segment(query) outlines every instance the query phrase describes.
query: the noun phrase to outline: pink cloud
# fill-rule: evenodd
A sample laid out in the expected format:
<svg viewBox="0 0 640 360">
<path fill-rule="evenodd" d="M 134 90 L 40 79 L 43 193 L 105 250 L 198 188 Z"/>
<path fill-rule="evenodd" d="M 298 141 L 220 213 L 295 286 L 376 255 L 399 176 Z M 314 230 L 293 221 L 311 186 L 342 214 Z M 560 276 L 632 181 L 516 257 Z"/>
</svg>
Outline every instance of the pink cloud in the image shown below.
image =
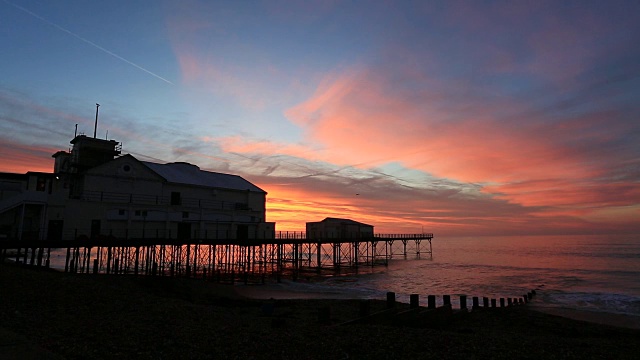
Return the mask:
<svg viewBox="0 0 640 360">
<path fill-rule="evenodd" d="M 353 73 L 324 84 L 311 99 L 287 111 L 287 116 L 295 123 L 304 128 L 307 142 L 320 145 L 326 148 L 324 160 L 344 164 L 380 165 L 395 159 L 410 167 L 422 170 L 437 176 L 467 182 L 502 182 L 546 178 L 550 172 L 561 178 L 582 178 L 594 175 L 594 170 L 585 165 L 580 154 L 571 153 L 551 136 L 547 136 L 546 131 L 550 130 L 547 126 L 523 121 L 515 124 L 495 119 L 494 107 L 474 104 L 474 113 L 456 115 L 438 109 L 437 102 L 418 103 L 415 98 L 407 98 L 401 93 L 394 93 L 393 85 L 385 83 L 383 78 L 370 73 Z M 450 115 L 458 117 L 449 120 Z"/>
</svg>

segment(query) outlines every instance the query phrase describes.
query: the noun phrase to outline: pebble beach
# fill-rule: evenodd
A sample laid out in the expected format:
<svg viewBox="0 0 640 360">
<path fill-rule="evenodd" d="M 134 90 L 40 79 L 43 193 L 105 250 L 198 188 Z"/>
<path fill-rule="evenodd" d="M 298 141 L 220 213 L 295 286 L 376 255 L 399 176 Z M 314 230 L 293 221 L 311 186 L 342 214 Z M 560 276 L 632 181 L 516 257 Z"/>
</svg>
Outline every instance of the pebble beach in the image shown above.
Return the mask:
<svg viewBox="0 0 640 360">
<path fill-rule="evenodd" d="M 252 299 L 238 292 L 236 286 L 219 284 L 196 279 L 70 274 L 5 263 L 0 265 L 0 359 L 335 359 L 636 359 L 640 349 L 640 331 L 635 324 L 607 325 L 595 319 L 568 314 L 537 311 L 535 305 L 455 312 L 444 321 L 404 322 L 353 322 L 359 315 L 362 300 L 300 299 Z M 387 305 L 384 299 L 370 301 L 371 312 L 385 311 Z M 399 312 L 408 309 L 409 304 L 397 304 Z"/>
</svg>

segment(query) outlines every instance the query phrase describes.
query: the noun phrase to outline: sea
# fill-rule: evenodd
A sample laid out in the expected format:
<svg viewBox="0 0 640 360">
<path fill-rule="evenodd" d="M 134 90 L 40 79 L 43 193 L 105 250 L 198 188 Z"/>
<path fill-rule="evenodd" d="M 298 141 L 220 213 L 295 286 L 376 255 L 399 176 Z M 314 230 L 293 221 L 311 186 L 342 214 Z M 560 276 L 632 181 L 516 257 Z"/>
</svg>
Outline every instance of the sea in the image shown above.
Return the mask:
<svg viewBox="0 0 640 360">
<path fill-rule="evenodd" d="M 442 305 L 442 295 L 451 295 L 452 306 L 459 306 L 459 295 L 467 295 L 469 304 L 473 296 L 495 298 L 521 297 L 534 289 L 536 294 L 532 302 L 539 308 L 576 310 L 604 314 L 624 315 L 640 320 L 640 235 L 521 236 L 440 237 L 436 234 L 431 244 L 432 256 L 422 253 L 419 257 L 409 249 L 406 256 L 394 256 L 387 266 L 361 267 L 357 273 L 347 272 L 309 281 L 289 281 L 260 285 L 239 285 L 240 292 L 255 298 L 283 298 L 386 299 L 387 292 L 395 292 L 397 301 L 409 303 L 410 294 L 419 294 L 421 305 L 426 305 L 427 295 L 436 295 L 437 303 Z M 402 248 L 393 248 L 395 254 L 401 253 Z M 424 240 L 421 249 L 429 245 Z M 393 246 L 402 246 L 397 241 Z"/>
<path fill-rule="evenodd" d="M 565 310 L 591 314 L 604 319 L 610 318 L 613 325 L 620 319 L 633 327 L 640 328 L 640 235 L 604 235 L 439 237 L 437 233 L 431 242 L 431 254 L 425 251 L 430 247 L 425 239 L 420 245 L 421 254 L 417 256 L 410 240 L 404 256 L 401 242 L 395 241 L 391 250 L 393 256 L 386 265 L 360 266 L 357 271 L 346 269 L 338 273 L 327 273 L 323 276 L 302 276 L 295 281 L 287 278 L 262 284 L 236 284 L 237 293 L 259 299 L 315 298 L 328 299 L 386 299 L 387 292 L 394 292 L 397 301 L 409 303 L 410 294 L 419 294 L 420 305 L 427 306 L 427 295 L 436 295 L 436 305 L 443 305 L 443 295 L 450 295 L 453 308 L 459 307 L 459 295 L 466 295 L 469 306 L 473 297 L 496 299 L 505 298 L 519 298 L 528 293 L 536 291 L 531 303 L 537 308 L 554 313 Z M 52 256 L 52 268 L 64 269 L 65 252 L 59 249 Z"/>
</svg>

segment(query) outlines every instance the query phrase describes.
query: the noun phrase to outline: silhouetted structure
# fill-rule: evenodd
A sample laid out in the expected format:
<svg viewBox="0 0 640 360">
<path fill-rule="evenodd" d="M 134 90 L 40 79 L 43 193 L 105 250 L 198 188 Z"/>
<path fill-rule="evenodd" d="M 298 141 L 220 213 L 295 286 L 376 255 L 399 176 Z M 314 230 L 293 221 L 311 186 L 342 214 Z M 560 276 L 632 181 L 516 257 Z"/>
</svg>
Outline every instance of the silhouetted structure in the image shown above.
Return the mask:
<svg viewBox="0 0 640 360">
<path fill-rule="evenodd" d="M 121 145 L 113 140 L 105 140 L 79 135 L 70 141 L 73 147 L 70 152 L 60 151 L 53 154 L 55 161 L 53 173 L 29 172 L 25 174 L 0 173 L 0 236 L 11 239 L 52 240 L 107 237 L 124 239 L 131 238 L 201 239 L 214 238 L 238 239 L 274 237 L 275 223 L 265 222 L 266 192 L 239 176 L 205 171 L 194 165 L 182 162 L 163 164 L 141 161 L 130 155 L 121 156 Z"/>
<path fill-rule="evenodd" d="M 282 232 L 276 234 L 274 222 L 266 222 L 266 192 L 239 176 L 201 170 L 198 166 L 183 162 L 163 164 L 138 160 L 130 154 L 121 155 L 122 147 L 117 141 L 91 138 L 81 134 L 74 137 L 71 151 L 58 151 L 54 155 L 54 173 L 30 172 L 24 174 L 0 173 L 0 262 L 9 259 L 36 266 L 64 266 L 65 271 L 82 273 L 137 274 L 197 277 L 234 280 L 275 275 L 291 274 L 296 279 L 302 272 L 330 270 L 387 264 L 393 256 L 393 244 L 397 241 L 402 243 L 401 257 L 408 254 L 407 244 L 412 244 L 416 255 L 432 254 L 431 243 L 433 233 L 374 235 L 373 226 L 348 219 L 326 218 L 319 222 L 308 222 L 306 233 Z M 64 264 L 51 265 L 53 251 L 65 251 Z M 428 241 L 428 249 L 420 250 L 422 240 Z"/>
<path fill-rule="evenodd" d="M 306 222 L 306 228 L 307 238 L 311 239 L 318 238 L 324 239 L 339 238 L 371 238 L 374 234 L 374 226 L 362 223 L 350 219 L 334 218 L 328 217 L 323 220 L 318 222 Z"/>
</svg>

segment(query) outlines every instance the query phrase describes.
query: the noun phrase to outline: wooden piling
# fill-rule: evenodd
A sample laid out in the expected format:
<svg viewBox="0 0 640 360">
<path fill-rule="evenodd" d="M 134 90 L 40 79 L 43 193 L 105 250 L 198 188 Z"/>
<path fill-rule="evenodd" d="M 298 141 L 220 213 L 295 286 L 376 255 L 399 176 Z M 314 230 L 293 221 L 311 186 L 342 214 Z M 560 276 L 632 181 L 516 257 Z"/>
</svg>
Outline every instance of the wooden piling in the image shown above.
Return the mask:
<svg viewBox="0 0 640 360">
<path fill-rule="evenodd" d="M 418 308 L 419 306 L 419 294 L 410 294 L 410 308 Z"/>
<path fill-rule="evenodd" d="M 467 309 L 467 296 L 465 295 L 460 295 L 460 308 L 463 309 Z"/>
<path fill-rule="evenodd" d="M 37 262 L 37 266 L 40 267 L 42 266 L 42 262 L 43 254 L 44 249 L 43 248 L 39 248 L 38 251 Z"/>
<path fill-rule="evenodd" d="M 474 309 L 478 309 L 479 307 L 479 297 L 475 296 L 473 297 L 472 298 L 472 308 Z"/>
<path fill-rule="evenodd" d="M 395 308 L 396 296 L 395 292 L 387 292 L 387 308 Z"/>
<path fill-rule="evenodd" d="M 484 308 L 488 308 L 489 306 L 489 298 L 487 297 L 483 297 L 483 306 Z"/>
<path fill-rule="evenodd" d="M 505 298 L 500 298 L 500 307 L 505 307 Z"/>
<path fill-rule="evenodd" d="M 444 306 L 448 305 L 451 306 L 451 300 L 450 295 L 443 295 L 443 304 Z"/>
<path fill-rule="evenodd" d="M 428 295 L 427 302 L 428 300 L 428 309 L 435 309 L 436 307 L 436 299 L 435 295 Z"/>
<path fill-rule="evenodd" d="M 70 259 L 71 255 L 71 248 L 67 248 L 66 256 L 65 261 L 65 268 L 64 273 L 69 272 Z"/>
</svg>

